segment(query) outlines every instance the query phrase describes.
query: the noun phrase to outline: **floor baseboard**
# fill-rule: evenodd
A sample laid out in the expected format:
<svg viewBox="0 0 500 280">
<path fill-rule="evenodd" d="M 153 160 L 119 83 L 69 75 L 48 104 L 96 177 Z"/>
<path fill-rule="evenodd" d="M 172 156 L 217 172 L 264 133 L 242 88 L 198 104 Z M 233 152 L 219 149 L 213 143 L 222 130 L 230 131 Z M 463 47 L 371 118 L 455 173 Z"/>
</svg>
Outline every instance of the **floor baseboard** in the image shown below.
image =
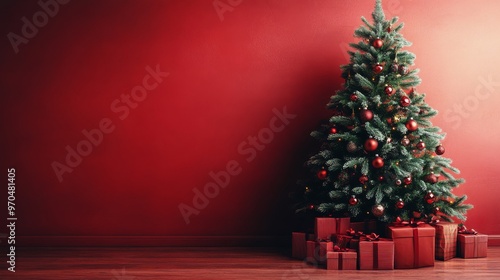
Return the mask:
<svg viewBox="0 0 500 280">
<path fill-rule="evenodd" d="M 285 247 L 290 246 L 290 236 L 18 236 L 16 239 L 16 246 L 23 247 L 118 247 L 122 246 L 143 247 L 245 247 Z M 500 235 L 488 235 L 488 246 L 500 246 Z"/>
<path fill-rule="evenodd" d="M 25 247 L 87 247 L 92 246 L 99 247 L 112 246 L 110 247 L 127 246 L 146 247 L 151 246 L 158 247 L 162 246 L 169 247 L 276 247 L 289 246 L 290 237 L 282 236 L 18 236 L 16 239 L 16 246 Z"/>
</svg>

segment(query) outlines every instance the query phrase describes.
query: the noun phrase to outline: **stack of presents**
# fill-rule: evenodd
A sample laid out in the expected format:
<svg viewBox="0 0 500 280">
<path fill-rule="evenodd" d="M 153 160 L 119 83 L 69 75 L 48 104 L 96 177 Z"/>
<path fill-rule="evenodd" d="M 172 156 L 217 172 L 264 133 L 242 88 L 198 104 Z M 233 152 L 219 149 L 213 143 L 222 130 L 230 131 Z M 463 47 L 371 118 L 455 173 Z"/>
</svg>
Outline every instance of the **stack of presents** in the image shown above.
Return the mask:
<svg viewBox="0 0 500 280">
<path fill-rule="evenodd" d="M 350 218 L 316 218 L 314 233 L 292 232 L 292 257 L 335 270 L 384 270 L 414 268 L 434 266 L 435 259 L 445 261 L 456 257 L 467 258 L 476 258 L 487 257 L 487 235 L 481 234 L 454 223 L 442 223 L 429 224 L 411 221 L 407 222 L 399 220 L 389 225 L 378 223 L 374 220 L 363 222 L 350 222 Z"/>
</svg>

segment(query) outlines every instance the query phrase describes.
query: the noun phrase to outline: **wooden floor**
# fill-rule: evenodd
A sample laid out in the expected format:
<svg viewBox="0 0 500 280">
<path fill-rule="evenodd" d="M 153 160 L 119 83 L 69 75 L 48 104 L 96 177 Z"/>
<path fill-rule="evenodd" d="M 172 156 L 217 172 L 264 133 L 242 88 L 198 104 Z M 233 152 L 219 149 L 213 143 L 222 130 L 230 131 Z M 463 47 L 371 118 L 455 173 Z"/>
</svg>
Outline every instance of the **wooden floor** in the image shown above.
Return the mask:
<svg viewBox="0 0 500 280">
<path fill-rule="evenodd" d="M 252 248 L 165 248 L 141 247 L 136 248 L 20 248 L 16 253 L 16 273 L 7 272 L 4 254 L 0 257 L 2 261 L 0 279 L 28 279 L 39 280 L 48 279 L 52 280 L 67 279 L 92 280 L 96 279 L 117 280 L 166 279 L 279 279 L 315 280 L 324 279 L 426 279 L 452 279 L 456 280 L 473 279 L 500 279 L 500 247 L 489 247 L 488 258 L 474 259 L 454 259 L 444 262 L 436 260 L 435 267 L 404 270 L 380 271 L 334 271 L 307 265 L 300 261 L 291 259 L 282 249 Z"/>
</svg>

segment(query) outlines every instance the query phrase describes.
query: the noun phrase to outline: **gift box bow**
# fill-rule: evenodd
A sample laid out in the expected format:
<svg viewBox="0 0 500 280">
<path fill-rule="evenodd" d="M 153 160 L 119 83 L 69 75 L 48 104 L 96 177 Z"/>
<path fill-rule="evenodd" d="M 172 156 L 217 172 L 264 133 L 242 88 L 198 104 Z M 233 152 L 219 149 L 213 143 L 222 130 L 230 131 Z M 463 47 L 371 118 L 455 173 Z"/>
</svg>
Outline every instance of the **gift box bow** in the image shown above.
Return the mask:
<svg viewBox="0 0 500 280">
<path fill-rule="evenodd" d="M 409 226 L 413 227 L 417 227 L 423 224 L 426 224 L 422 221 L 418 221 L 413 218 L 412 217 L 409 221 L 405 221 L 403 220 L 399 217 L 397 217 L 395 222 L 392 223 L 391 226 L 400 227 Z"/>
<path fill-rule="evenodd" d="M 369 241 L 378 241 L 380 237 L 379 235 L 375 233 L 370 233 L 372 234 L 368 234 L 364 236 L 364 240 Z"/>
<path fill-rule="evenodd" d="M 353 239 L 359 239 L 363 234 L 363 232 L 359 231 L 355 231 L 354 229 L 350 228 L 350 229 L 346 231 L 346 233 L 348 236 L 352 236 Z"/>
<path fill-rule="evenodd" d="M 341 248 L 340 246 L 336 245 L 334 245 L 333 250 L 335 252 L 348 252 L 350 251 L 349 248 Z"/>
<path fill-rule="evenodd" d="M 467 229 L 466 225 L 460 224 L 458 228 L 458 233 L 461 234 L 471 234 L 476 235 L 479 233 L 476 230 L 472 229 Z"/>
</svg>

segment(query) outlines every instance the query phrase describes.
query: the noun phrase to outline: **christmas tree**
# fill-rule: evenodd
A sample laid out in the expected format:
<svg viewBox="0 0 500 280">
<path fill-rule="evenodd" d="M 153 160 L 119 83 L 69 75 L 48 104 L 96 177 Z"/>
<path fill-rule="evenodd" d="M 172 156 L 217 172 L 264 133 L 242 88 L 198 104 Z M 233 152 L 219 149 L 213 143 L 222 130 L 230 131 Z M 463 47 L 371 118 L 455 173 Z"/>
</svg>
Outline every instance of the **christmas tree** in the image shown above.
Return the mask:
<svg viewBox="0 0 500 280">
<path fill-rule="evenodd" d="M 375 218 L 385 222 L 392 222 L 399 218 L 403 220 L 420 219 L 428 222 L 438 219 L 450 220 L 454 217 L 465 221 L 465 212 L 473 206 L 464 204 L 466 196 L 455 196 L 451 190 L 465 181 L 451 175 L 460 171 L 451 165 L 452 161 L 442 156 L 445 150 L 441 142 L 445 137 L 440 128 L 433 126 L 430 120 L 438 112 L 425 103 L 425 94 L 417 92 L 415 88 L 421 81 L 417 75 L 419 70 L 413 68 L 415 55 L 402 48 L 412 45 L 401 35 L 402 23 L 398 24 L 398 17 L 386 21 L 380 0 L 376 0 L 372 24 L 362 17 L 363 25 L 355 31 L 355 36 L 361 41 L 349 45 L 356 51 L 349 51 L 350 64 L 341 66 L 344 83 L 342 89 L 332 96 L 327 106 L 333 113 L 329 122 L 310 134 L 320 141 L 320 150 L 305 163 L 310 172 L 308 178 L 300 185 L 304 195 L 296 211 L 317 216 L 352 217 L 359 220 Z"/>
</svg>

